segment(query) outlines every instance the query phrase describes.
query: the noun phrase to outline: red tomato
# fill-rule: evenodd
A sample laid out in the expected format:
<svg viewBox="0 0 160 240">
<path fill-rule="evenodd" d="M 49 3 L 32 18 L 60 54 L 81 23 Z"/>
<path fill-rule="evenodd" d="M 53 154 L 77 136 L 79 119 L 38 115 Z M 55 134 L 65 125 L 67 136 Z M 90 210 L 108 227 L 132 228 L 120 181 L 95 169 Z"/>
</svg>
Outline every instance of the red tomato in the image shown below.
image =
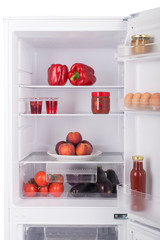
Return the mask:
<svg viewBox="0 0 160 240">
<path fill-rule="evenodd" d="M 40 187 L 38 191 L 39 192 L 41 196 L 47 196 L 48 194 L 48 186 L 43 186 L 45 187 Z"/>
<path fill-rule="evenodd" d="M 46 176 L 46 173 L 42 171 L 38 171 L 40 172 L 36 173 L 35 178 L 34 176 L 35 181 L 38 186 L 46 186 L 49 182 L 49 178 L 47 174 Z"/>
<path fill-rule="evenodd" d="M 35 185 L 34 184 L 26 183 L 25 185 L 24 183 L 23 190 L 24 194 L 28 197 L 34 197 L 36 195 L 37 191 L 37 189 Z"/>
<path fill-rule="evenodd" d="M 49 193 L 55 197 L 60 197 L 64 190 L 64 187 L 62 183 L 52 183 L 49 188 Z"/>
<path fill-rule="evenodd" d="M 51 176 L 51 180 L 55 183 L 63 183 L 64 181 L 64 179 L 62 175 L 60 174 L 54 174 Z"/>
</svg>

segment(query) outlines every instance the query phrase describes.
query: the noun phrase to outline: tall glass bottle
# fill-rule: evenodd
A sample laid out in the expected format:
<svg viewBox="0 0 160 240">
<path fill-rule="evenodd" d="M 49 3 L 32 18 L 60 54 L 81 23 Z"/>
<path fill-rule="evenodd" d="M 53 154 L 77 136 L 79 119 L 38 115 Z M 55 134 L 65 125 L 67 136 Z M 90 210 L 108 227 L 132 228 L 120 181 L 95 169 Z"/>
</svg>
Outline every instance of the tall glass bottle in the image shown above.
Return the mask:
<svg viewBox="0 0 160 240">
<path fill-rule="evenodd" d="M 131 188 L 133 190 L 134 190 L 145 193 L 146 191 L 146 173 L 144 169 L 143 168 L 143 161 L 144 157 L 142 156 L 137 155 L 132 157 L 133 161 L 133 168 L 130 174 Z"/>
<path fill-rule="evenodd" d="M 131 209 L 134 211 L 144 211 L 145 209 L 145 201 L 146 183 L 146 173 L 144 169 L 143 168 L 143 160 L 144 158 L 145 157 L 137 155 L 139 156 L 134 156 L 132 157 L 133 161 L 133 169 L 132 169 L 130 174 L 131 188 L 132 190 L 136 190 L 135 191 L 131 191 Z"/>
</svg>

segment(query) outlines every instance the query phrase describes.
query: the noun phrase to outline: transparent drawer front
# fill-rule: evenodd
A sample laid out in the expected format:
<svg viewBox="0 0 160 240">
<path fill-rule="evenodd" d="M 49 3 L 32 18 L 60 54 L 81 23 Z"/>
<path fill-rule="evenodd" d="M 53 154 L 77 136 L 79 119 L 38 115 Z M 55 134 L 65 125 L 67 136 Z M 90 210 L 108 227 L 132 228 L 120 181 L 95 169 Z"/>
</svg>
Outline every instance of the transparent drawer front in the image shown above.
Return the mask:
<svg viewBox="0 0 160 240">
<path fill-rule="evenodd" d="M 160 200 L 159 198 L 155 198 L 152 196 L 151 195 L 135 191 L 130 189 L 130 187 L 126 185 L 122 186 L 118 186 L 117 192 L 118 204 L 120 208 L 127 212 L 131 213 L 140 217 L 149 218 L 149 220 L 159 224 L 160 222 L 160 210 L 159 206 Z"/>
<path fill-rule="evenodd" d="M 45 153 L 33 153 L 28 157 L 20 162 L 20 195 L 22 198 L 33 197 L 55 197 L 68 198 L 91 197 L 115 198 L 117 196 L 116 185 L 123 182 L 123 163 L 119 155 L 112 156 L 108 156 L 108 157 L 104 154 L 100 157 L 93 161 L 73 162 L 65 162 L 57 161 L 52 157 Z"/>
<path fill-rule="evenodd" d="M 101 227 L 48 227 L 50 226 L 40 227 L 24 226 L 25 234 L 25 240 L 118 240 L 117 226 Z"/>
</svg>

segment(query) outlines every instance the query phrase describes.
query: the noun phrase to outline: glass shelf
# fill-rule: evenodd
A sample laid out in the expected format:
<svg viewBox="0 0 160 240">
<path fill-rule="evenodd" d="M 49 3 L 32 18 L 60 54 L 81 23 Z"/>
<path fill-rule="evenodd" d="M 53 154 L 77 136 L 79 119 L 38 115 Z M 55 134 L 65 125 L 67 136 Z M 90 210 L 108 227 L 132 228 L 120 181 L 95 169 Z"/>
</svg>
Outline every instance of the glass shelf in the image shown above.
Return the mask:
<svg viewBox="0 0 160 240">
<path fill-rule="evenodd" d="M 74 162 L 75 165 L 80 163 L 85 165 L 88 164 L 96 165 L 96 166 L 101 164 L 108 163 L 124 163 L 123 158 L 123 154 L 119 152 L 103 152 L 102 154 L 97 157 L 94 161 L 82 161 Z M 20 162 L 20 166 L 21 166 L 27 163 L 46 163 L 62 165 L 64 164 L 64 162 L 58 161 L 56 159 L 49 155 L 45 152 L 34 152 L 22 160 Z M 66 160 L 68 161 L 66 162 L 65 160 L 65 164 L 73 164 L 73 161 Z"/>
<path fill-rule="evenodd" d="M 83 89 L 81 90 L 88 89 L 123 89 L 124 87 L 124 85 L 99 85 L 83 86 L 74 86 L 70 85 L 58 86 L 42 85 L 28 85 L 20 84 L 19 87 L 22 88 L 40 89 Z"/>
<path fill-rule="evenodd" d="M 108 114 L 100 114 L 84 113 L 76 113 L 74 114 L 70 113 L 66 113 L 50 114 L 31 114 L 23 113 L 19 114 L 19 116 L 26 117 L 106 117 L 119 116 L 123 116 L 124 114 L 124 112 L 112 112 Z"/>
</svg>

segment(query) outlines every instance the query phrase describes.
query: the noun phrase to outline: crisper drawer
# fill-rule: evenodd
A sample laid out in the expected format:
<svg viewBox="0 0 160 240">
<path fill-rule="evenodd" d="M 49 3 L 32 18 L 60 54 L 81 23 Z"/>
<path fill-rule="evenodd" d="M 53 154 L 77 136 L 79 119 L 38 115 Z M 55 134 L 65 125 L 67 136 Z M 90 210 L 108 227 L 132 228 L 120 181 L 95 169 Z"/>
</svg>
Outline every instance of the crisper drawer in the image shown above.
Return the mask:
<svg viewBox="0 0 160 240">
<path fill-rule="evenodd" d="M 103 153 L 92 161 L 85 161 L 73 162 L 69 160 L 65 161 L 57 161 L 46 153 L 33 153 L 28 157 L 20 162 L 20 194 L 21 198 L 34 198 L 38 197 L 45 198 L 55 198 L 59 197 L 64 198 L 96 197 L 111 198 L 115 198 L 117 194 L 116 193 L 116 184 L 123 183 L 123 169 L 124 165 L 122 155 L 121 153 L 114 154 L 112 153 L 108 154 Z"/>
<path fill-rule="evenodd" d="M 79 226 L 69 227 L 61 227 L 43 226 L 45 227 L 39 226 L 31 226 L 28 225 L 24 226 L 24 240 L 109 240 L 118 240 L 118 228 L 117 226 L 97 227 L 86 227 L 88 226 L 83 227 Z"/>
<path fill-rule="evenodd" d="M 119 185 L 117 189 L 118 203 L 119 207 L 124 211 L 131 214 L 134 219 L 144 218 L 143 219 L 143 224 L 146 219 L 146 224 L 155 226 L 154 223 L 159 226 L 160 220 L 160 209 L 159 205 L 160 203 L 160 199 L 158 198 L 156 198 L 151 195 L 144 193 L 139 192 L 134 190 L 131 190 L 130 186 L 126 185 L 122 185 L 122 186 Z"/>
</svg>

